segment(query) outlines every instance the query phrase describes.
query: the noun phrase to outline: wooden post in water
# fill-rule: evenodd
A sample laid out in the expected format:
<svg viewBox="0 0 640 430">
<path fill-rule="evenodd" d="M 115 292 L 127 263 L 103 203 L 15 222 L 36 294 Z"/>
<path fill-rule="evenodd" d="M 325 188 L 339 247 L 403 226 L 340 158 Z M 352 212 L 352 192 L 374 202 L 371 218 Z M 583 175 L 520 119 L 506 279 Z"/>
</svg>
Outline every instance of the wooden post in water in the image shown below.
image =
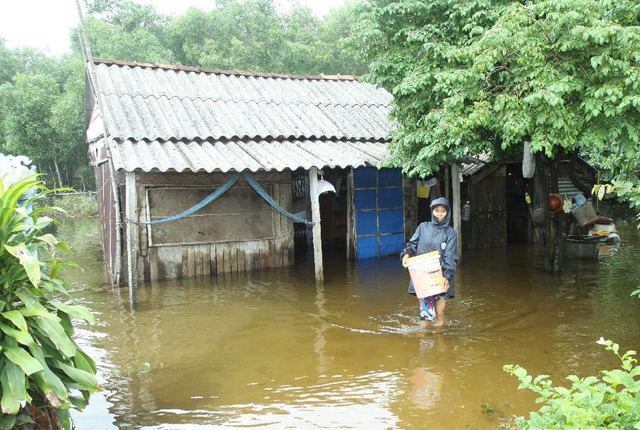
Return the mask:
<svg viewBox="0 0 640 430">
<path fill-rule="evenodd" d="M 347 177 L 347 184 L 346 195 L 347 200 L 346 223 L 347 228 L 346 237 L 346 250 L 347 262 L 353 257 L 353 240 L 352 240 L 354 236 L 353 231 L 353 193 L 353 169 L 352 166 L 349 170 Z"/>
<path fill-rule="evenodd" d="M 460 189 L 460 165 L 455 161 L 451 163 L 452 196 L 452 200 L 451 203 L 452 215 L 454 226 L 457 231 L 458 235 L 457 248 L 458 246 L 458 255 L 462 256 L 462 235 L 461 212 Z"/>
<path fill-rule="evenodd" d="M 310 194 L 312 214 L 312 237 L 314 254 L 315 276 L 317 282 L 323 282 L 323 270 L 322 247 L 319 198 L 318 175 L 318 171 L 317 167 L 311 167 L 309 172 L 310 186 Z"/>
<path fill-rule="evenodd" d="M 137 217 L 137 197 L 136 176 L 134 172 L 126 172 L 126 179 L 125 195 L 126 203 L 126 212 L 125 216 L 126 222 L 126 238 L 128 283 L 129 295 L 129 303 L 132 305 L 137 302 L 137 236 L 138 232 Z"/>
</svg>

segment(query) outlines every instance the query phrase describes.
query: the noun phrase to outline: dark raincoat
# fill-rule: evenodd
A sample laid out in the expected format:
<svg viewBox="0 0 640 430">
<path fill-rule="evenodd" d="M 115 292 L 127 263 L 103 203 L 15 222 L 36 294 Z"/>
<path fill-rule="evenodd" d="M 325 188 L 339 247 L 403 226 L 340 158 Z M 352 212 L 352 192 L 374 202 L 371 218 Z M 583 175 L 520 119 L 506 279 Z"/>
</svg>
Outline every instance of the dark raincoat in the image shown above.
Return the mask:
<svg viewBox="0 0 640 430">
<path fill-rule="evenodd" d="M 440 260 L 444 278 L 449 280 L 450 287 L 446 293 L 448 298 L 455 298 L 455 286 L 454 281 L 456 268 L 458 260 L 457 237 L 457 233 L 455 229 L 449 225 L 451 217 L 451 211 L 448 199 L 441 197 L 432 201 L 430 205 L 431 209 L 438 205 L 444 205 L 447 209 L 447 216 L 439 223 L 434 216 L 432 222 L 424 222 L 420 224 L 400 255 L 401 259 L 405 254 L 411 257 L 438 250 L 440 254 Z M 415 290 L 412 282 L 410 282 L 409 289 L 409 294 L 415 294 Z"/>
</svg>

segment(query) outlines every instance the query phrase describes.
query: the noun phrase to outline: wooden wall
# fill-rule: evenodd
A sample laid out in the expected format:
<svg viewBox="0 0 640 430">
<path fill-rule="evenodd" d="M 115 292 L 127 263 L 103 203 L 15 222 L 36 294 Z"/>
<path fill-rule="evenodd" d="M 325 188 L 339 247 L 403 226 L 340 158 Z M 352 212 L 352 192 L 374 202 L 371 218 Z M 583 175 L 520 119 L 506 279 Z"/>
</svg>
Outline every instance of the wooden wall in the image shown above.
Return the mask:
<svg viewBox="0 0 640 430">
<path fill-rule="evenodd" d="M 293 264 L 294 238 L 293 221 L 274 209 L 242 178 L 222 197 L 185 219 L 149 226 L 140 226 L 138 241 L 138 279 L 146 281 L 181 278 L 229 272 L 239 272 L 271 267 L 287 266 Z M 139 173 L 137 180 L 138 219 L 142 221 L 163 218 L 177 214 L 189 208 L 217 189 L 234 175 L 230 173 Z M 288 211 L 292 210 L 292 189 L 291 172 L 253 173 L 256 180 L 278 204 Z"/>
<path fill-rule="evenodd" d="M 470 201 L 472 209 L 470 247 L 476 249 L 506 246 L 507 240 L 507 216 L 505 183 L 506 167 L 501 165 L 498 169 L 486 168 L 486 175 L 478 174 L 472 178 L 473 190 Z"/>
<path fill-rule="evenodd" d="M 121 244 L 118 236 L 119 232 L 118 225 L 118 205 L 116 201 L 115 181 L 112 175 L 112 169 L 109 161 L 101 161 L 100 164 L 95 165 L 94 170 L 97 190 L 96 194 L 98 202 L 98 209 L 100 220 L 101 230 L 102 248 L 106 266 L 107 283 L 113 286 L 119 285 L 121 279 L 120 276 L 121 267 L 120 262 L 120 248 Z"/>
</svg>

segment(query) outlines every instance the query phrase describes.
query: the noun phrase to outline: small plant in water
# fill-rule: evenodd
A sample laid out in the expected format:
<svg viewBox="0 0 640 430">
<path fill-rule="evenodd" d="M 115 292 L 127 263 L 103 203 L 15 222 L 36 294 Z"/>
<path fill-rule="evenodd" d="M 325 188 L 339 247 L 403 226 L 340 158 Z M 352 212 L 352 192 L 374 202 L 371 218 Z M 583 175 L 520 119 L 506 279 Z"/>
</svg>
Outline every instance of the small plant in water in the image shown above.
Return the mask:
<svg viewBox="0 0 640 430">
<path fill-rule="evenodd" d="M 487 403 L 482 403 L 481 406 L 482 413 L 489 416 L 494 414 L 495 413 L 495 409 L 491 404 Z"/>
<path fill-rule="evenodd" d="M 590 376 L 582 379 L 572 374 L 566 378 L 573 384 L 569 388 L 554 386 L 548 375 L 541 375 L 534 378 L 523 368 L 517 365 L 507 365 L 503 367 L 506 372 L 517 377 L 520 381 L 519 389 L 528 389 L 540 395 L 536 402 L 544 404 L 537 412 L 532 412 L 529 419 L 522 417 L 515 418 L 517 427 L 523 429 L 610 428 L 615 429 L 640 429 L 640 399 L 638 395 L 640 388 L 640 368 L 637 364 L 636 352 L 631 350 L 620 356 L 619 345 L 601 337 L 598 342 L 621 359 L 620 369 L 603 370 L 600 377 Z"/>
</svg>

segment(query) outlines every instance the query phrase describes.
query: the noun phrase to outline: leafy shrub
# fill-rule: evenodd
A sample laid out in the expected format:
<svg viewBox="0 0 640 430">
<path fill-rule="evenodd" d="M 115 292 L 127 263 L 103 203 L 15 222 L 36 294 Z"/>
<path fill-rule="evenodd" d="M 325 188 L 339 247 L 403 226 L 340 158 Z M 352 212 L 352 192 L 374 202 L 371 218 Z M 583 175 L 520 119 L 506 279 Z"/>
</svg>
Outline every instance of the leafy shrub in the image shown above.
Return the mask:
<svg viewBox="0 0 640 430">
<path fill-rule="evenodd" d="M 37 428 L 71 428 L 69 409 L 84 409 L 91 392 L 97 391 L 96 369 L 94 361 L 80 349 L 73 339 L 72 317 L 92 322 L 94 317 L 86 308 L 68 303 L 69 299 L 60 272 L 68 263 L 59 258 L 59 252 L 69 252 L 68 246 L 43 230 L 54 221 L 43 215 L 49 208 L 33 208 L 35 200 L 51 192 L 34 176 L 26 177 L 12 185 L 7 174 L 0 180 L 0 429 L 22 428 L 23 424 L 36 421 Z"/>
<path fill-rule="evenodd" d="M 58 194 L 51 197 L 50 204 L 63 212 L 59 216 L 71 218 L 85 218 L 98 216 L 98 209 L 97 200 L 95 194 L 87 193 L 72 193 L 68 194 Z"/>
<path fill-rule="evenodd" d="M 637 227 L 640 228 L 640 215 L 637 211 L 640 211 L 640 184 L 637 179 L 634 181 L 618 180 L 613 183 L 614 187 L 612 189 L 620 200 L 626 201 L 632 210 L 636 211 Z"/>
<path fill-rule="evenodd" d="M 537 412 L 532 412 L 529 419 L 522 417 L 516 418 L 516 426 L 521 429 L 565 429 L 569 428 L 582 429 L 640 429 L 640 399 L 637 394 L 640 389 L 640 369 L 635 358 L 636 351 L 627 351 L 624 355 L 619 355 L 619 345 L 602 338 L 597 342 L 620 358 L 621 364 L 619 369 L 601 371 L 601 377 L 590 376 L 585 378 L 579 378 L 574 375 L 566 377 L 573 384 L 569 388 L 554 386 L 548 375 L 541 375 L 534 378 L 523 368 L 517 365 L 507 365 L 503 367 L 506 372 L 517 377 L 520 381 L 519 389 L 528 389 L 540 395 L 536 402 L 544 404 Z"/>
</svg>

